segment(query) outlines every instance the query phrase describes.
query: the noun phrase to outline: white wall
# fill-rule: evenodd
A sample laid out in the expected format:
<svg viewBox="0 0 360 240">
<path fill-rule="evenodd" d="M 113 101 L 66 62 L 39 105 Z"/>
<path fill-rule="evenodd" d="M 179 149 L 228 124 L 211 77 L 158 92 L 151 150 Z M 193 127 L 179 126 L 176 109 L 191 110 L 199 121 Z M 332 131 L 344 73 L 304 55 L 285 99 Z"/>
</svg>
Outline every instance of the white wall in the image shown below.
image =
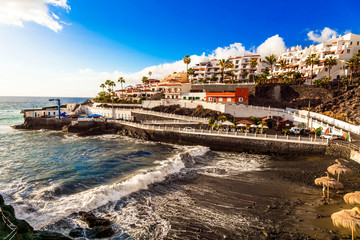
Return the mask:
<svg viewBox="0 0 360 240">
<path fill-rule="evenodd" d="M 86 114 L 89 115 L 98 114 L 104 117 L 111 118 L 113 117 L 113 113 L 114 114 L 114 118 L 117 119 L 133 120 L 132 114 L 131 113 L 131 109 L 116 109 L 115 107 L 113 111 L 111 108 L 105 108 L 89 107 L 85 107 L 84 109 Z"/>
</svg>

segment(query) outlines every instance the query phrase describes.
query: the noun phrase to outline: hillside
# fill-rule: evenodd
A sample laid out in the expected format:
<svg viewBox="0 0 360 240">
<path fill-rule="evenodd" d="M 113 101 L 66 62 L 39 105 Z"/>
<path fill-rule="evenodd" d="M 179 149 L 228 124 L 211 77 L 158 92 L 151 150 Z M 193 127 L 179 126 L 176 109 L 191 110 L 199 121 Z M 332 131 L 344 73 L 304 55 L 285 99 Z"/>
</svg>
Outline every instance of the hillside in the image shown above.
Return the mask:
<svg viewBox="0 0 360 240">
<path fill-rule="evenodd" d="M 352 89 L 348 90 L 347 92 L 343 93 L 334 94 L 335 96 L 329 100 L 319 105 L 313 109 L 313 111 L 345 121 L 353 124 L 360 125 L 360 101 L 359 103 L 360 97 L 360 87 L 357 86 Z"/>
</svg>

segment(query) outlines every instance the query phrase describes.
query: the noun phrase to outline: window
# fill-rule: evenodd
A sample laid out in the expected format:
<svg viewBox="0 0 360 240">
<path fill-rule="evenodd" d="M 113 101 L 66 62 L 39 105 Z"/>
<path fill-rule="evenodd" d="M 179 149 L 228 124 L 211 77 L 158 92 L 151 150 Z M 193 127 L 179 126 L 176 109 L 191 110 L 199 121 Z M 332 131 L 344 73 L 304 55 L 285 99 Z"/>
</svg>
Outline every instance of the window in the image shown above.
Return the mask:
<svg viewBox="0 0 360 240">
<path fill-rule="evenodd" d="M 325 71 L 328 71 L 328 68 L 325 68 Z"/>
<path fill-rule="evenodd" d="M 55 112 L 53 112 L 53 115 L 55 115 Z"/>
<path fill-rule="evenodd" d="M 350 49 L 347 49 L 347 53 L 350 53 Z"/>
<path fill-rule="evenodd" d="M 351 40 L 350 45 L 352 45 L 352 41 Z"/>
<path fill-rule="evenodd" d="M 360 41 L 357 41 L 357 45 L 359 45 Z"/>
</svg>

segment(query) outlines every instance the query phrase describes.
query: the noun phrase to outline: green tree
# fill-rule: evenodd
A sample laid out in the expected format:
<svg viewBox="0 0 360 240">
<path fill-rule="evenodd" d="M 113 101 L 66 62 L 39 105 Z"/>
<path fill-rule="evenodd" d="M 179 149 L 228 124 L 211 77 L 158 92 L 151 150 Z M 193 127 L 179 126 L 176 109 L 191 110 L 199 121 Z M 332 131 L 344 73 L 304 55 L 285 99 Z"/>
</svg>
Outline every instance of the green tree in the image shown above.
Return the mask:
<svg viewBox="0 0 360 240">
<path fill-rule="evenodd" d="M 257 64 L 257 59 L 251 59 L 250 61 L 250 65 L 251 69 L 257 68 L 256 67 L 258 63 Z M 254 70 L 254 73 L 250 76 L 252 76 L 252 80 L 254 80 L 254 75 L 256 74 L 256 70 Z"/>
<path fill-rule="evenodd" d="M 118 77 L 120 78 L 116 81 L 121 84 L 122 96 L 122 100 L 123 98 L 123 83 L 125 83 L 125 79 L 122 77 Z"/>
<path fill-rule="evenodd" d="M 189 68 L 187 72 L 188 74 L 191 78 L 192 81 L 192 76 L 194 75 L 194 71 L 193 68 Z"/>
<path fill-rule="evenodd" d="M 144 76 L 142 78 L 142 83 L 144 83 L 144 84 L 148 82 L 148 77 Z"/>
<path fill-rule="evenodd" d="M 287 69 L 289 64 L 288 60 L 284 59 L 281 59 L 278 64 L 279 64 L 280 68 L 285 71 L 287 70 L 285 69 Z"/>
<path fill-rule="evenodd" d="M 231 80 L 232 84 L 234 81 L 234 79 L 235 75 L 233 71 L 227 71 L 226 74 Z"/>
<path fill-rule="evenodd" d="M 246 70 L 245 69 L 242 73 L 243 78 L 246 78 L 248 76 L 249 72 Z"/>
<path fill-rule="evenodd" d="M 306 58 L 305 63 L 307 66 L 311 66 L 311 73 L 310 82 L 310 86 L 312 86 L 313 73 L 313 69 L 314 65 L 320 64 L 318 63 L 320 62 L 318 56 L 315 54 L 311 54 Z"/>
<path fill-rule="evenodd" d="M 104 83 L 103 82 L 100 86 L 101 89 L 102 87 L 103 91 L 105 91 L 105 87 L 106 87 Z"/>
<path fill-rule="evenodd" d="M 354 72 L 358 67 L 359 69 L 359 56 L 358 58 L 355 54 L 355 56 L 353 56 L 350 60 L 346 62 L 347 67 L 350 69 L 350 84 L 352 84 L 352 77 Z"/>
<path fill-rule="evenodd" d="M 218 120 L 222 122 L 223 122 L 227 120 L 226 116 L 222 115 L 218 117 Z"/>
<path fill-rule="evenodd" d="M 234 64 L 230 61 L 229 60 L 221 59 L 220 61 L 219 59 L 219 64 L 221 68 L 221 82 L 223 82 L 224 78 L 224 74 L 225 68 L 233 68 Z"/>
<path fill-rule="evenodd" d="M 325 64 L 323 65 L 328 67 L 328 79 L 331 79 L 330 74 L 331 74 L 330 72 L 332 68 L 332 67 L 337 65 L 337 59 L 332 56 L 330 56 L 326 58 L 324 63 Z"/>
<path fill-rule="evenodd" d="M 273 71 L 273 67 L 277 60 L 275 55 L 273 54 L 270 55 L 265 57 L 265 60 L 263 60 L 263 64 L 264 63 L 270 66 L 270 73 L 272 77 Z"/>
<path fill-rule="evenodd" d="M 187 75 L 187 82 L 189 80 L 188 77 L 188 66 L 191 62 L 191 59 L 189 55 L 185 55 L 183 59 L 183 61 L 186 65 L 187 69 L 186 71 Z"/>
</svg>

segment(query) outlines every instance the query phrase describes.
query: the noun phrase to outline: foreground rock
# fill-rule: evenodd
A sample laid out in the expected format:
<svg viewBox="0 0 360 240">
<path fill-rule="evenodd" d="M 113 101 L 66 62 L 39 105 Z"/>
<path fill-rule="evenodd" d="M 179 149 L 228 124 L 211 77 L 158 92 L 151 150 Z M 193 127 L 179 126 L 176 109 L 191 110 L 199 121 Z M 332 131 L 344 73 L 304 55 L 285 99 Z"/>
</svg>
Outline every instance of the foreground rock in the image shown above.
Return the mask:
<svg viewBox="0 0 360 240">
<path fill-rule="evenodd" d="M 82 221 L 86 222 L 89 227 L 90 228 L 78 228 L 71 230 L 69 235 L 74 238 L 81 237 L 85 237 L 90 239 L 97 238 L 108 238 L 114 235 L 115 233 L 110 226 L 111 222 L 107 219 L 100 218 L 96 217 L 93 213 L 85 212 L 80 211 L 79 215 Z"/>
<path fill-rule="evenodd" d="M 0 210 L 1 208 L 0 217 L 1 215 L 0 222 L 0 239 L 8 239 L 12 237 L 10 236 L 17 235 L 12 239 L 26 239 L 33 240 L 31 239 L 42 240 L 46 240 L 50 239 L 55 240 L 69 240 L 71 239 L 61 234 L 52 232 L 36 231 L 24 220 L 20 220 L 16 219 L 13 207 L 9 205 L 5 205 L 4 200 L 0 194 Z M 14 231 L 9 227 L 16 228 L 18 229 Z M 4 221 L 5 218 L 6 224 Z"/>
</svg>

